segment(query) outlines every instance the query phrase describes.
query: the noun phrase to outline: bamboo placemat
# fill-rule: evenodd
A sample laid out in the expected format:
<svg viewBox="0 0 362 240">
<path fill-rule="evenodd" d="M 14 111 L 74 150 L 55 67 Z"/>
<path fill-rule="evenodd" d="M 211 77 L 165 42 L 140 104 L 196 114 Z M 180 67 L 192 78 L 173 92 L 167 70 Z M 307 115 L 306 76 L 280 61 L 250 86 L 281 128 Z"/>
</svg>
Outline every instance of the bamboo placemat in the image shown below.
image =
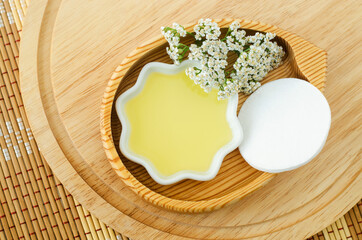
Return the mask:
<svg viewBox="0 0 362 240">
<path fill-rule="evenodd" d="M 78 203 L 54 175 L 41 154 L 33 137 L 24 109 L 19 89 L 18 52 L 23 19 L 30 0 L 0 0 L 0 56 L 2 60 L 0 64 L 1 77 L 0 82 L 0 146 L 1 150 L 0 159 L 0 239 L 111 239 L 128 239 L 127 237 L 114 231 L 91 214 Z M 328 240 L 347 239 L 362 239 L 362 200 L 357 205 L 337 221 L 309 239 L 324 239 Z"/>
</svg>

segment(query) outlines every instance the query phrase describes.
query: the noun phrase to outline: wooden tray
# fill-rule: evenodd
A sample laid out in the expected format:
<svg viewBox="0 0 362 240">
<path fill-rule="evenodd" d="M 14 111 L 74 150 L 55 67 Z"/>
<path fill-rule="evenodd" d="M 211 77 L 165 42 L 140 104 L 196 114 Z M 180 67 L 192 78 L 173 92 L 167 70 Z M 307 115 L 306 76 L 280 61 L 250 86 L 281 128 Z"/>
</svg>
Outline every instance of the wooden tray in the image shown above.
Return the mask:
<svg viewBox="0 0 362 240">
<path fill-rule="evenodd" d="M 359 122 L 355 115 L 360 112 L 356 87 L 360 79 L 359 64 L 359 52 L 350 50 L 359 40 L 358 30 L 344 22 L 349 15 L 339 18 L 329 13 L 331 4 L 334 12 L 343 13 L 345 6 L 336 2 L 326 2 L 317 8 L 315 1 L 302 1 L 297 8 L 276 2 L 243 1 L 242 5 L 231 1 L 202 0 L 192 3 L 188 1 L 158 1 L 154 4 L 142 4 L 138 1 L 87 1 L 38 0 L 30 4 L 24 26 L 20 54 L 21 87 L 27 113 L 40 149 L 56 174 L 70 192 L 90 211 L 117 230 L 134 239 L 184 239 L 191 238 L 208 239 L 265 238 L 284 239 L 302 239 L 324 228 L 350 209 L 361 198 L 361 174 Z M 170 25 L 174 21 L 185 24 L 206 16 L 211 18 L 236 17 L 259 19 L 298 33 L 328 52 L 330 57 L 328 76 L 325 94 L 332 108 L 332 126 L 325 148 L 312 162 L 294 171 L 279 174 L 263 188 L 229 206 L 209 213 L 193 214 L 178 213 L 162 209 L 144 201 L 125 185 L 113 170 L 107 160 L 102 146 L 99 128 L 99 111 L 104 90 L 109 77 L 126 55 L 146 40 L 159 34 L 159 26 Z M 341 42 L 339 33 L 350 29 Z M 315 22 L 322 12 L 325 17 Z"/>
<path fill-rule="evenodd" d="M 119 142 L 121 130 L 121 125 L 115 109 L 112 104 L 119 96 L 135 84 L 139 73 L 145 64 L 152 62 L 159 62 L 172 63 L 165 50 L 168 45 L 161 34 L 155 39 L 148 41 L 127 56 L 114 72 L 109 82 L 104 95 L 101 114 L 101 129 L 103 144 L 109 160 L 113 168 L 123 181 L 134 191 L 144 199 L 161 207 L 182 212 L 204 212 L 218 209 L 242 198 L 268 183 L 276 175 L 256 170 L 246 163 L 237 149 L 226 156 L 218 174 L 213 180 L 204 182 L 192 180 L 185 180 L 175 184 L 163 186 L 153 180 L 143 167 L 125 158 L 119 149 Z M 324 89 L 326 66 L 326 53 L 308 42 L 290 33 L 273 26 L 251 21 L 240 21 L 248 36 L 256 31 L 277 33 L 276 39 L 279 45 L 283 47 L 286 53 L 283 63 L 279 68 L 273 71 L 264 79 L 262 83 L 285 77 L 293 77 L 305 79 L 323 91 Z M 225 19 L 221 20 L 215 20 L 222 29 L 224 35 L 228 27 L 234 20 L 232 19 Z M 238 113 L 247 96 L 243 94 L 239 94 Z M 186 27 L 187 30 L 192 32 L 195 24 Z"/>
</svg>

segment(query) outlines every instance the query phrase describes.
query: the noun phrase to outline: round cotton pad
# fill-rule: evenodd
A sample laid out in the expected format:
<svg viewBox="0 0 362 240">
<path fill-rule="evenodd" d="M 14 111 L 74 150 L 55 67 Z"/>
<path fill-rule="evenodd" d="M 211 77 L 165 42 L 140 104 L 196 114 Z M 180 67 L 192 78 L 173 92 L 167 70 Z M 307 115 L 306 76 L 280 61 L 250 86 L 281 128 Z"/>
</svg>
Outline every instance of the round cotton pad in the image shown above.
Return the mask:
<svg viewBox="0 0 362 240">
<path fill-rule="evenodd" d="M 246 161 L 253 167 L 262 171 L 274 173 L 292 170 L 305 164 L 315 157 L 321 150 L 327 138 L 331 121 L 331 112 L 327 101 L 321 92 L 311 84 L 303 80 L 292 78 L 286 78 L 273 81 L 263 85 L 247 99 L 240 110 L 239 117 L 244 133 L 244 138 L 242 143 L 239 147 L 240 152 Z"/>
</svg>

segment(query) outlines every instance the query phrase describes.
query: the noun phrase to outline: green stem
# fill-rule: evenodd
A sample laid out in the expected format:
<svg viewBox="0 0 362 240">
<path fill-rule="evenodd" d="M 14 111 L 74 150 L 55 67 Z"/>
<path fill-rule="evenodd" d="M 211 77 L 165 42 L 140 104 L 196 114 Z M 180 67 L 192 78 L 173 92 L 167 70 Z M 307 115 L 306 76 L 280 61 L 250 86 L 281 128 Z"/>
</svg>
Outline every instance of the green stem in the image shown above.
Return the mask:
<svg viewBox="0 0 362 240">
<path fill-rule="evenodd" d="M 185 47 L 182 53 L 181 56 L 182 60 L 184 56 L 188 50 L 188 46 L 186 49 Z"/>
<path fill-rule="evenodd" d="M 201 73 L 201 69 L 200 69 L 196 67 L 194 67 L 194 71 L 195 70 L 199 71 L 195 74 L 197 75 Z"/>
<path fill-rule="evenodd" d="M 195 35 L 193 33 L 186 31 L 187 34 L 193 37 L 195 37 Z"/>
<path fill-rule="evenodd" d="M 229 28 L 224 38 L 220 40 L 224 42 L 225 40 L 226 42 L 227 35 L 228 37 L 231 31 L 230 28 Z"/>
<path fill-rule="evenodd" d="M 176 29 L 170 27 L 166 27 L 162 30 L 165 32 L 169 31 L 167 30 L 176 31 Z"/>
<path fill-rule="evenodd" d="M 183 61 L 184 56 L 189 49 L 190 48 L 186 45 L 181 43 L 176 47 L 179 48 L 181 50 L 182 50 L 178 58 L 180 61 Z M 179 47 L 181 46 L 182 48 Z"/>
<path fill-rule="evenodd" d="M 186 45 L 181 43 L 180 42 L 178 46 L 181 46 L 185 48 L 190 48 Z"/>
</svg>

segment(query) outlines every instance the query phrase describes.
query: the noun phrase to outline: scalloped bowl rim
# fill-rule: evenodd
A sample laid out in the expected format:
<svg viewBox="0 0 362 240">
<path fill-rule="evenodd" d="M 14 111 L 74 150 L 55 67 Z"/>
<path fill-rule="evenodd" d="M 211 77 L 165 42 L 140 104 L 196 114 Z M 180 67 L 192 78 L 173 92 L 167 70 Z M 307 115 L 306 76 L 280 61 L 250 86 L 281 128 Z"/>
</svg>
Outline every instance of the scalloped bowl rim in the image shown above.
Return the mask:
<svg viewBox="0 0 362 240">
<path fill-rule="evenodd" d="M 236 94 L 228 98 L 226 114 L 227 121 L 232 132 L 232 139 L 217 151 L 213 158 L 212 162 L 209 168 L 206 172 L 199 172 L 188 170 L 179 171 L 169 176 L 165 176 L 160 173 L 154 165 L 153 163 L 143 156 L 134 153 L 129 149 L 128 144 L 131 128 L 130 124 L 126 116 L 125 109 L 126 102 L 136 96 L 142 91 L 147 79 L 148 75 L 153 72 L 160 72 L 166 74 L 174 74 L 186 69 L 188 67 L 199 64 L 196 61 L 186 60 L 179 65 L 169 64 L 158 62 L 151 62 L 146 64 L 142 69 L 138 77 L 135 85 L 122 94 L 117 98 L 115 108 L 122 125 L 122 130 L 119 144 L 122 154 L 130 160 L 143 166 L 154 180 L 160 184 L 166 185 L 175 183 L 184 179 L 190 179 L 202 181 L 210 180 L 216 176 L 219 170 L 223 160 L 226 155 L 235 149 L 241 144 L 243 136 L 243 131 L 237 116 L 238 95 Z"/>
</svg>

